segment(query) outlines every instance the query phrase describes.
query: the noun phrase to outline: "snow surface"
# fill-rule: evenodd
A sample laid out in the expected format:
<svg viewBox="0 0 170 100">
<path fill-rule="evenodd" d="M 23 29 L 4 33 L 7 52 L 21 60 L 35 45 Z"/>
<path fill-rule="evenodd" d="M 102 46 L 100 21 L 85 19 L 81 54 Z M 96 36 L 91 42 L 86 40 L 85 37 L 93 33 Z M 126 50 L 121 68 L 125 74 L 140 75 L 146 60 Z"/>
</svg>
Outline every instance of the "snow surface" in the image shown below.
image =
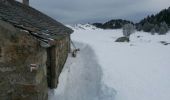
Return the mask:
<svg viewBox="0 0 170 100">
<path fill-rule="evenodd" d="M 100 66 L 96 60 L 96 57 L 93 50 L 92 50 L 90 46 L 84 44 L 78 43 L 75 44 L 81 49 L 81 52 L 79 52 L 76 58 L 72 58 L 69 54 L 69 56 L 66 63 L 62 73 L 61 73 L 59 81 L 59 85 L 57 89 L 55 90 L 50 90 L 50 100 L 113 100 L 114 96 L 113 94 L 114 94 L 117 92 L 111 88 L 109 88 L 102 83 L 102 71 Z"/>
<path fill-rule="evenodd" d="M 87 24 L 88 25 L 77 25 L 74 27 L 68 26 L 75 30 L 72 35 L 72 39 L 76 42 L 76 46 L 82 50 L 78 54 L 77 58 L 69 57 L 62 73 L 60 77 L 58 89 L 48 91 L 50 95 L 49 98 L 51 100 L 170 100 L 170 53 L 170 45 L 164 45 L 159 41 L 165 41 L 170 43 L 170 32 L 166 35 L 151 35 L 147 33 L 143 32 L 136 32 L 130 36 L 130 43 L 122 43 L 114 42 L 115 40 L 123 35 L 121 30 L 106 30 L 98 29 L 92 26 Z"/>
</svg>

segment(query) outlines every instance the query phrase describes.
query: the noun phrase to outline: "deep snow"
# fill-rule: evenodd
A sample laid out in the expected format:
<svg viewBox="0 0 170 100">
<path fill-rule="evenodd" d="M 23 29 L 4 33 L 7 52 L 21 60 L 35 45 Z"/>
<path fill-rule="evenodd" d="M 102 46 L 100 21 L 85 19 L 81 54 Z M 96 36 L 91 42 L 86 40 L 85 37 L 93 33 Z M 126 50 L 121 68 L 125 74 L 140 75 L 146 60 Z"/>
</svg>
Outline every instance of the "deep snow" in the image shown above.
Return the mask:
<svg viewBox="0 0 170 100">
<path fill-rule="evenodd" d="M 66 63 L 62 73 L 61 73 L 59 81 L 59 85 L 57 89 L 55 90 L 50 90 L 49 93 L 50 96 L 49 97 L 50 100 L 113 100 L 116 93 L 115 89 L 109 88 L 102 83 L 102 73 L 100 65 L 98 63 L 95 55 L 94 52 L 89 45 L 84 44 L 80 43 L 76 43 L 76 47 L 77 45 L 81 50 L 81 52 L 79 52 L 76 58 L 71 57 L 71 55 L 69 55 L 69 56 Z"/>
<path fill-rule="evenodd" d="M 170 32 L 166 35 L 155 35 L 153 36 L 147 33 L 143 32 L 136 32 L 130 36 L 131 43 L 120 43 L 114 42 L 118 37 L 122 36 L 122 30 L 106 30 L 98 29 L 89 25 L 77 25 L 76 27 L 72 27 L 75 31 L 72 35 L 72 39 L 77 42 L 81 42 L 83 44 L 76 44 L 81 50 L 77 58 L 74 59 L 70 57 L 61 75 L 59 83 L 59 87 L 54 91 L 55 95 L 50 96 L 51 100 L 111 100 L 115 99 L 116 100 L 170 100 L 170 64 L 170 45 L 164 45 L 159 42 L 164 41 L 170 43 Z M 103 99 L 100 99 L 102 95 Z"/>
</svg>

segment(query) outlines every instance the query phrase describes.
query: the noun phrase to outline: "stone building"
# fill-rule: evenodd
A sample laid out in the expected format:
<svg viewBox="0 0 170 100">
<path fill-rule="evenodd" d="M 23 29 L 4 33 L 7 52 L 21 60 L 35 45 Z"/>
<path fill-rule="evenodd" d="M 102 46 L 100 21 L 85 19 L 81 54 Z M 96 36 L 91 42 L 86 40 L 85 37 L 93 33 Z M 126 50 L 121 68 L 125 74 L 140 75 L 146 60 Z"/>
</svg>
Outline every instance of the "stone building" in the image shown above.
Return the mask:
<svg viewBox="0 0 170 100">
<path fill-rule="evenodd" d="M 22 0 L 27 2 L 24 4 L 18 2 L 14 0 L 0 0 L 0 100 L 47 100 L 48 96 L 48 87 L 52 89 L 57 87 L 59 75 L 67 58 L 67 56 L 70 50 L 70 35 L 73 31 L 65 26 L 44 14 L 40 12 L 35 9 L 28 6 L 29 0 Z"/>
</svg>

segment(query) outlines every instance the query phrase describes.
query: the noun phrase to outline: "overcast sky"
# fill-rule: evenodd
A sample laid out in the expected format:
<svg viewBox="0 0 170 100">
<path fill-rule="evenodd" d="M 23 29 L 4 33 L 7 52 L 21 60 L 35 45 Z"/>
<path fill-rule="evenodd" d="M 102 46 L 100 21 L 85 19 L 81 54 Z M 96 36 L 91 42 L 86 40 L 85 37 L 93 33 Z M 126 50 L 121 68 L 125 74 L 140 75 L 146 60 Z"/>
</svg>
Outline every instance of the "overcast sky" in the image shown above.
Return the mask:
<svg viewBox="0 0 170 100">
<path fill-rule="evenodd" d="M 111 19 L 118 19 L 118 18 L 131 20 L 136 22 L 148 15 L 153 13 L 154 14 L 165 8 L 168 8 L 170 5 L 170 0 L 30 0 L 30 6 L 31 6 L 45 13 L 55 19 L 63 23 L 67 24 L 86 23 L 91 22 L 89 23 L 96 22 L 103 22 L 107 21 Z M 18 0 L 21 1 L 23 0 Z"/>
</svg>

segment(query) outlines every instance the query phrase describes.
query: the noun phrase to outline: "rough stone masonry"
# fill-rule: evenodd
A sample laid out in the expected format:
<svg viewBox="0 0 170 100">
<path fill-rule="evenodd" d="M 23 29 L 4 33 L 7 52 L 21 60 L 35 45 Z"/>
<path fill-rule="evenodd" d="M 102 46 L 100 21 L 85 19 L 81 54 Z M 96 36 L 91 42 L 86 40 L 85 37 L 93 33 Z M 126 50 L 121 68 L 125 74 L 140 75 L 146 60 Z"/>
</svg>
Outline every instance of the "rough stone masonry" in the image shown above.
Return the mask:
<svg viewBox="0 0 170 100">
<path fill-rule="evenodd" d="M 31 7 L 27 5 L 24 5 L 14 0 L 0 0 L 0 100 L 48 100 L 48 88 L 53 89 L 57 87 L 58 82 L 58 78 L 62 70 L 70 50 L 70 35 L 73 31 L 65 26 L 44 14 Z"/>
</svg>

